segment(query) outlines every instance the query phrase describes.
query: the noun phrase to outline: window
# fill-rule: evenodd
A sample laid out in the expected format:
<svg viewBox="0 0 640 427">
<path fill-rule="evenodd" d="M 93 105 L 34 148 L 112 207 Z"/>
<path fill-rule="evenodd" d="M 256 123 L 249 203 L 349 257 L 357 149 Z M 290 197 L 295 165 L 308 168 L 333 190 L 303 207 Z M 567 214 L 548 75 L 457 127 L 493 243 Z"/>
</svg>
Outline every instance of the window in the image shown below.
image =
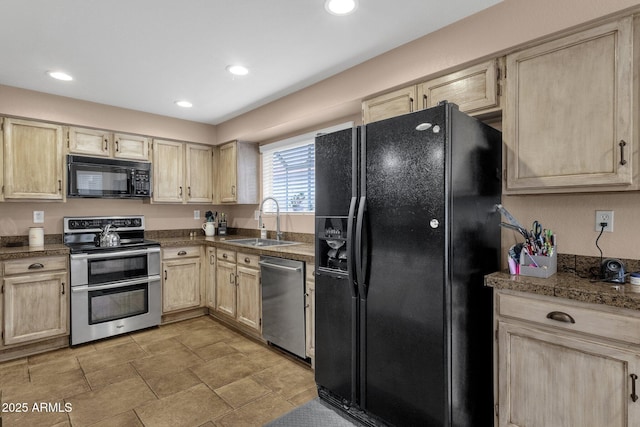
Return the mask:
<svg viewBox="0 0 640 427">
<path fill-rule="evenodd" d="M 322 133 L 327 133 L 351 127 L 353 123 L 347 123 L 321 130 L 260 147 L 262 158 L 262 198 L 273 197 L 278 201 L 280 212 L 288 212 L 311 213 L 315 212 L 315 135 Z M 275 202 L 267 201 L 263 207 L 263 212 L 276 212 Z"/>
<path fill-rule="evenodd" d="M 277 200 L 281 212 L 314 212 L 315 194 L 315 179 L 314 140 L 312 139 L 266 151 L 262 153 L 263 171 L 263 197 L 273 197 Z M 276 212 L 275 204 L 270 200 L 262 207 L 265 212 Z"/>
</svg>

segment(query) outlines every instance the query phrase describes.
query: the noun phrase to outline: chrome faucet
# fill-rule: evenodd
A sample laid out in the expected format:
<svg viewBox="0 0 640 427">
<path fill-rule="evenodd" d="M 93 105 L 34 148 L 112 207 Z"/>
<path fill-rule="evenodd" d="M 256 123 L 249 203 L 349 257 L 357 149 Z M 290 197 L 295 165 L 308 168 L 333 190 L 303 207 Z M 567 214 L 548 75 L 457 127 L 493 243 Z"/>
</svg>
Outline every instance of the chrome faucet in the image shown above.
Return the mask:
<svg viewBox="0 0 640 427">
<path fill-rule="evenodd" d="M 277 211 L 276 214 L 276 239 L 280 241 L 282 237 L 282 233 L 280 230 L 280 220 L 279 207 L 278 203 L 276 199 L 272 197 L 266 197 L 261 201 L 259 208 L 259 222 L 258 226 L 261 230 L 263 223 L 262 219 L 263 207 L 265 201 L 269 200 L 273 200 L 276 206 Z"/>
</svg>

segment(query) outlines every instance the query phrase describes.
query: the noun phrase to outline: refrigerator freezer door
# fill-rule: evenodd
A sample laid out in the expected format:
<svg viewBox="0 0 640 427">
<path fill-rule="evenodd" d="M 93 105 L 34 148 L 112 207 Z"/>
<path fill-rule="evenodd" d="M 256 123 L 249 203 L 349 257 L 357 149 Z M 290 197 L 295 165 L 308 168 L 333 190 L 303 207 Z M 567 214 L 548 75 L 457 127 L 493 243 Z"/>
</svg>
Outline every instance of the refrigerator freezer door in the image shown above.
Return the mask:
<svg viewBox="0 0 640 427">
<path fill-rule="evenodd" d="M 362 407 L 369 413 L 395 425 L 445 425 L 446 385 L 444 322 L 444 290 L 446 218 L 445 205 L 445 107 L 440 107 L 367 125 L 364 151 L 365 165 L 366 209 L 363 251 L 368 261 L 365 283 L 368 294 L 360 298 L 360 389 Z M 419 124 L 432 123 L 428 130 L 416 130 Z"/>
<path fill-rule="evenodd" d="M 357 187 L 353 172 L 353 160 L 356 153 L 357 135 L 359 131 L 355 128 L 340 131 L 317 137 L 315 145 L 316 171 L 316 217 L 326 217 L 335 216 L 348 217 L 351 198 L 357 196 Z"/>
<path fill-rule="evenodd" d="M 346 275 L 318 273 L 316 277 L 315 299 L 316 309 L 315 315 L 316 329 L 315 341 L 316 353 L 315 378 L 317 385 L 331 393 L 332 397 L 349 406 L 356 402 L 356 354 L 355 350 L 356 334 L 355 326 L 357 309 L 357 298 L 352 296 L 351 286 Z"/>
</svg>

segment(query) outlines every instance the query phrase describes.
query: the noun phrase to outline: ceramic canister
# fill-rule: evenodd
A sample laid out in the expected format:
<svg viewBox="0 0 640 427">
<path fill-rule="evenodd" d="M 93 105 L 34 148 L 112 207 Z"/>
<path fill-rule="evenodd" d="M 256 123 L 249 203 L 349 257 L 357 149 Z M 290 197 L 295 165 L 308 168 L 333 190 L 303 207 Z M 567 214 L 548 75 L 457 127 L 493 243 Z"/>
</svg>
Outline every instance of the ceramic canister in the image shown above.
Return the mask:
<svg viewBox="0 0 640 427">
<path fill-rule="evenodd" d="M 44 231 L 43 227 L 29 227 L 29 247 L 39 248 L 44 246 Z"/>
<path fill-rule="evenodd" d="M 215 224 L 212 222 L 205 222 L 202 226 L 203 230 L 205 231 L 205 235 L 208 236 L 214 236 L 215 232 Z"/>
</svg>

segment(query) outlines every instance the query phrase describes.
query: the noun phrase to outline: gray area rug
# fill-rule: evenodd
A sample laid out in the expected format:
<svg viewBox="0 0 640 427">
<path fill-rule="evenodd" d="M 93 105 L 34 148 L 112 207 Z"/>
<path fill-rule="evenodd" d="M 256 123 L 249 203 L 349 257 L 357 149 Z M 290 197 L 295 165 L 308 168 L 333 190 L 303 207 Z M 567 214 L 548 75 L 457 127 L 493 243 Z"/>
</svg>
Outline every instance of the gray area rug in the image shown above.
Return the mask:
<svg viewBox="0 0 640 427">
<path fill-rule="evenodd" d="M 318 398 L 317 398 L 297 408 L 275 420 L 265 425 L 265 427 L 359 427 L 364 426 L 346 415 L 343 415 Z"/>
</svg>

